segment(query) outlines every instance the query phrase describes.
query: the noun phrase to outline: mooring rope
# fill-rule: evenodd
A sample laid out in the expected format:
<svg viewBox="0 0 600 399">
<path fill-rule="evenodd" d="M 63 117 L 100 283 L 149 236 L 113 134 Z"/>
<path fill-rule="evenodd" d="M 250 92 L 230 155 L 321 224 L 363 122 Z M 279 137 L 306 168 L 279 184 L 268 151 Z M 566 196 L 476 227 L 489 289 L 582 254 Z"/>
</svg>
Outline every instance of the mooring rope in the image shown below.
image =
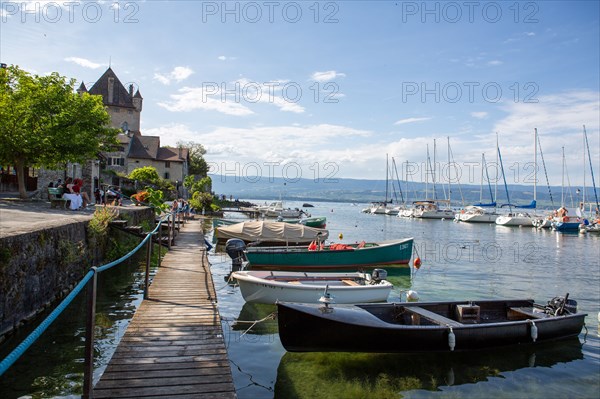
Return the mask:
<svg viewBox="0 0 600 399">
<path fill-rule="evenodd" d="M 275 320 L 277 315 L 277 312 L 273 312 L 271 313 L 265 317 L 259 320 L 249 321 L 245 321 L 235 320 L 235 323 L 243 323 L 241 324 L 248 323 L 252 323 L 251 326 L 240 335 L 240 339 L 242 337 L 252 329 L 255 325 L 268 320 Z"/>
</svg>

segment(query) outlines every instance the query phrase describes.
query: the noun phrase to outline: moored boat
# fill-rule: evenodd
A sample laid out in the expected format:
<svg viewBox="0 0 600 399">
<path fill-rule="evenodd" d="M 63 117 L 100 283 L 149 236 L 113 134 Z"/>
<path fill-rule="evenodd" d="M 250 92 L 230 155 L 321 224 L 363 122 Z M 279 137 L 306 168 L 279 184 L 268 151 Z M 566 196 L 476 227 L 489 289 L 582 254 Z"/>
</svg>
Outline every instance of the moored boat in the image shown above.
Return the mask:
<svg viewBox="0 0 600 399">
<path fill-rule="evenodd" d="M 324 229 L 319 229 L 306 226 L 299 224 L 293 224 L 281 222 L 253 221 L 247 221 L 227 226 L 220 226 L 215 229 L 215 234 L 218 242 L 223 243 L 232 238 L 237 238 L 242 240 L 246 243 L 252 243 L 258 245 L 293 245 L 308 244 L 316 239 L 325 240 L 328 236 L 328 231 Z"/>
<path fill-rule="evenodd" d="M 397 303 L 342 305 L 319 305 L 288 303 L 278 303 L 278 319 L 280 339 L 285 349 L 292 352 L 328 351 L 345 352 L 436 352 L 465 351 L 510 345 L 531 343 L 577 336 L 583 327 L 586 314 L 577 313 L 576 301 L 568 300 L 568 296 L 554 298 L 544 306 L 535 304 L 532 299 L 516 300 L 507 299 L 495 300 L 414 303 Z"/>
<path fill-rule="evenodd" d="M 319 271 L 336 270 L 354 270 L 368 268 L 374 268 L 380 265 L 401 266 L 407 265 L 412 255 L 413 238 L 385 241 L 376 243 L 338 244 L 324 245 L 321 249 L 319 245 L 315 245 L 313 249 L 306 247 L 250 247 L 246 249 L 245 253 L 248 260 L 250 269 L 285 270 Z"/>
<path fill-rule="evenodd" d="M 385 270 L 376 269 L 372 275 L 360 272 L 348 273 L 318 273 L 267 271 L 240 271 L 232 273 L 232 277 L 236 279 L 244 299 L 249 302 L 274 304 L 278 301 L 312 303 L 318 303 L 320 298 L 329 293 L 334 303 L 381 302 L 386 301 L 393 285 L 385 280 L 386 274 Z"/>
<path fill-rule="evenodd" d="M 326 228 L 326 217 L 309 217 L 311 218 L 299 219 L 290 219 L 278 218 L 277 221 L 288 223 L 297 224 L 301 224 L 309 227 L 320 228 Z"/>
</svg>

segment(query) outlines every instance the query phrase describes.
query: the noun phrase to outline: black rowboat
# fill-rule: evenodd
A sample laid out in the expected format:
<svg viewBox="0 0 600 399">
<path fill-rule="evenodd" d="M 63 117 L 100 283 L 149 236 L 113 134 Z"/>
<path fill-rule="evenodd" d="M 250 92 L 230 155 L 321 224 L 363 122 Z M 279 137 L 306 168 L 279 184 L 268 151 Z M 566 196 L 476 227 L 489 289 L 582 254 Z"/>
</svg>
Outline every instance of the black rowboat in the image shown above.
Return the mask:
<svg viewBox="0 0 600 399">
<path fill-rule="evenodd" d="M 360 352 L 394 353 L 401 352 L 431 352 L 464 351 L 560 339 L 578 335 L 584 325 L 586 314 L 577 313 L 576 302 L 568 299 L 568 294 L 564 297 L 556 297 L 545 306 L 534 304 L 534 300 L 494 300 L 415 303 L 395 303 L 346 305 L 278 303 L 278 322 L 280 339 L 285 349 L 291 352 Z"/>
</svg>

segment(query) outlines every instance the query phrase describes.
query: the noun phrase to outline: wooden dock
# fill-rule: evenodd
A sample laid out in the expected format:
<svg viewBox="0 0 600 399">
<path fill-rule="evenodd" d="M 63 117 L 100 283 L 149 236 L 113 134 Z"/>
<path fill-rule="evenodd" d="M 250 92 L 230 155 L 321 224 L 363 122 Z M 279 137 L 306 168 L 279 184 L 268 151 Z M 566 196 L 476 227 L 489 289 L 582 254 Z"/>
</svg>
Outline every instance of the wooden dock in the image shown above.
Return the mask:
<svg viewBox="0 0 600 399">
<path fill-rule="evenodd" d="M 155 276 L 149 290 L 149 298 L 141 304 L 101 378 L 94 388 L 93 398 L 168 398 L 235 398 L 236 395 L 216 302 L 216 295 L 205 249 L 201 224 L 198 220 L 188 222 L 181 229 L 177 239 L 177 245 L 163 258 L 161 267 Z"/>
</svg>

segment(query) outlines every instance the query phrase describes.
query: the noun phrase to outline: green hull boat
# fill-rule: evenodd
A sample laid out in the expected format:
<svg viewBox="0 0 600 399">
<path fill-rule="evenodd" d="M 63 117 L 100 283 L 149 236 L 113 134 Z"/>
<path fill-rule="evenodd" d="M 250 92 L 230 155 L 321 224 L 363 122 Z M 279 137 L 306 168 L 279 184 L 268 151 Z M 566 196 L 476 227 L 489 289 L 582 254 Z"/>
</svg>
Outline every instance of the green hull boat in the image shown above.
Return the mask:
<svg viewBox="0 0 600 399">
<path fill-rule="evenodd" d="M 383 265 L 394 266 L 404 266 L 408 264 L 412 255 L 413 237 L 399 240 L 387 241 L 376 243 L 366 243 L 346 245 L 344 249 L 332 249 L 332 246 L 325 246 L 320 250 L 310 250 L 306 247 L 248 247 L 245 253 L 249 263 L 249 269 L 312 271 L 326 271 L 370 269 Z"/>
<path fill-rule="evenodd" d="M 278 221 L 294 224 L 302 224 L 309 227 L 320 228 L 326 228 L 326 217 L 311 217 L 313 218 L 299 219 L 278 219 Z"/>
</svg>

